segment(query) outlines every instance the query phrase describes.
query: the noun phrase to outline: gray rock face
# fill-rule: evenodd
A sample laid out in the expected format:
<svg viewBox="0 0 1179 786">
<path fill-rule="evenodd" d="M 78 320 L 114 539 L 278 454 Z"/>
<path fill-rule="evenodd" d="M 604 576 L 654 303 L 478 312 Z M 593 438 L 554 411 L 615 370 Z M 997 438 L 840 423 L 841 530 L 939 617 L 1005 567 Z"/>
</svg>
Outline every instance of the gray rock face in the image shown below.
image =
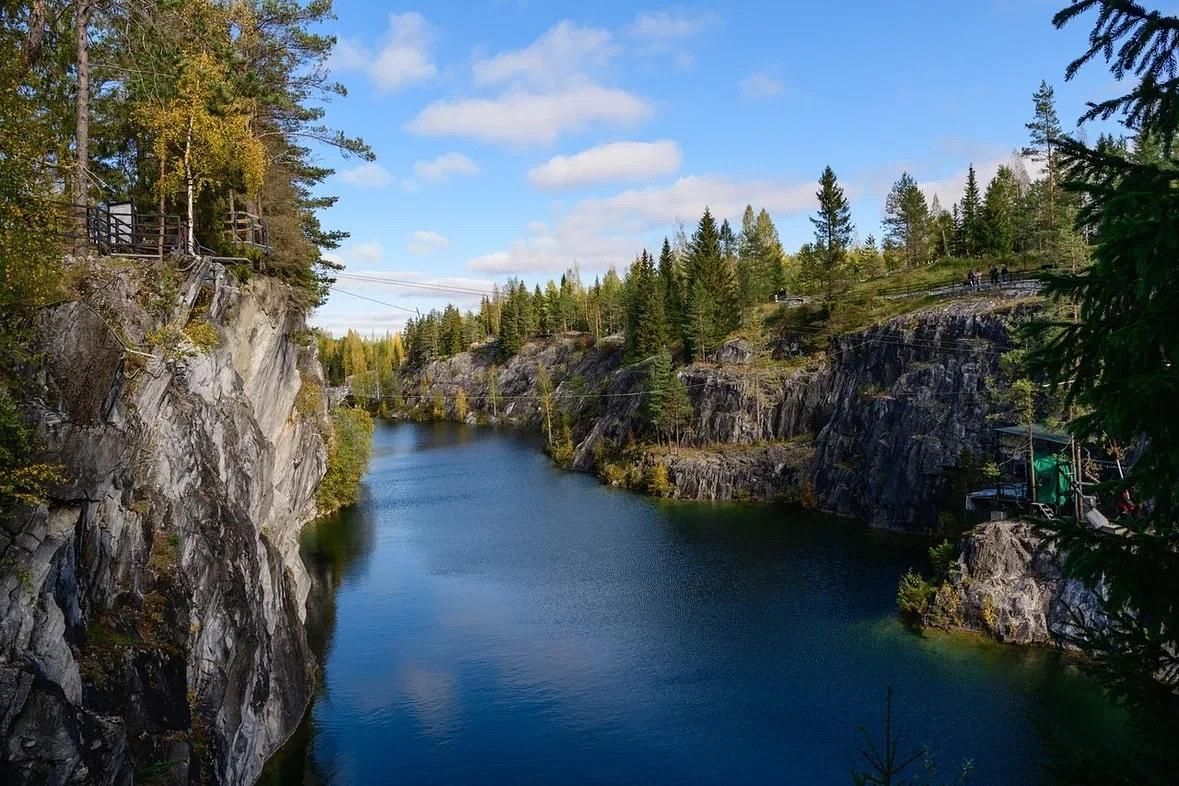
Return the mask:
<svg viewBox="0 0 1179 786">
<path fill-rule="evenodd" d="M 87 275 L 86 303 L 67 303 L 45 311 L 39 326 L 45 362 L 38 416 L 48 460 L 61 464 L 66 482 L 38 509 L 19 510 L 0 530 L 0 781 L 7 783 L 129 783 L 134 780 L 244 784 L 256 780 L 264 761 L 296 727 L 312 693 L 314 667 L 302 625 L 309 581 L 298 552 L 298 531 L 316 514 L 315 491 L 327 465 L 322 429 L 327 410 L 300 415 L 294 405 L 303 382 L 322 384 L 313 341 L 302 347 L 303 317 L 285 286 L 267 278 L 238 286 L 220 266 L 199 262 L 167 289 L 140 272 L 99 261 Z M 150 357 L 127 352 L 123 344 L 143 349 Z"/>
<path fill-rule="evenodd" d="M 1078 619 L 1089 625 L 1099 624 L 1101 617 L 1099 597 L 1076 579 L 1064 577 L 1060 555 L 1040 538 L 1029 524 L 1015 519 L 982 524 L 965 536 L 958 564 L 960 575 L 948 594 L 939 592 L 935 613 L 948 623 L 987 633 L 1006 643 L 1069 646 L 1076 633 Z"/>
<path fill-rule="evenodd" d="M 674 498 L 709 501 L 752 500 L 780 500 L 798 501 L 810 446 L 802 444 L 776 443 L 765 445 L 706 451 L 690 449 L 652 454 L 649 460 L 667 467 L 669 480 L 674 486 Z"/>
<path fill-rule="evenodd" d="M 1013 307 L 1001 300 L 957 301 L 903 317 L 835 341 L 825 356 L 803 365 L 763 367 L 749 361 L 748 348 L 739 340 L 726 345 L 721 354 L 733 362 L 695 364 L 679 370 L 695 409 L 684 443 L 695 449 L 692 468 L 681 460 L 683 482 L 676 482 L 676 494 L 700 499 L 771 498 L 782 495 L 785 478 L 776 463 L 751 456 L 705 459 L 700 451 L 724 452 L 726 446 L 763 446 L 809 438 L 814 450 L 802 477 L 821 509 L 862 518 L 877 527 L 922 530 L 936 525 L 936 513 L 948 500 L 951 474 L 967 453 L 981 458 L 989 449 L 987 380 L 996 374 L 999 356 L 1009 346 L 1007 318 Z M 620 445 L 643 433 L 642 406 L 646 365 L 623 366 L 619 339 L 611 338 L 589 347 L 583 336 L 533 342 L 497 370 L 498 387 L 505 400 L 498 419 L 537 426 L 541 419 L 535 387 L 537 363 L 544 363 L 556 386 L 556 400 L 572 421 L 576 443 L 573 468 L 590 471 L 603 444 Z M 495 360 L 491 346 L 428 365 L 411 378 L 406 390 L 450 401 L 456 389 L 465 389 L 471 406 L 487 413 L 486 374 Z"/>
</svg>

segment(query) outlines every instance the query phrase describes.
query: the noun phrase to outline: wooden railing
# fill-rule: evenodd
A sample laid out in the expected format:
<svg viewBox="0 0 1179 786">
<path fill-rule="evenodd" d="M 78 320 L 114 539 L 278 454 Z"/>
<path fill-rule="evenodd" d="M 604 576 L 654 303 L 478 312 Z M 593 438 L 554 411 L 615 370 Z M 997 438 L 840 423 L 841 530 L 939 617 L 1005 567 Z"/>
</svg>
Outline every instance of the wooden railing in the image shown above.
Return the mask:
<svg viewBox="0 0 1179 786">
<path fill-rule="evenodd" d="M 111 205 L 64 205 L 63 209 L 68 214 L 67 233 L 70 238 L 84 242 L 104 254 L 167 255 L 187 251 L 187 223 L 181 216 L 146 214 L 140 213 L 127 203 Z"/>
<path fill-rule="evenodd" d="M 251 248 L 259 249 L 269 255 L 270 249 L 266 224 L 259 216 L 245 211 L 231 211 L 225 223 L 225 230 L 228 237 L 237 244 Z"/>
</svg>

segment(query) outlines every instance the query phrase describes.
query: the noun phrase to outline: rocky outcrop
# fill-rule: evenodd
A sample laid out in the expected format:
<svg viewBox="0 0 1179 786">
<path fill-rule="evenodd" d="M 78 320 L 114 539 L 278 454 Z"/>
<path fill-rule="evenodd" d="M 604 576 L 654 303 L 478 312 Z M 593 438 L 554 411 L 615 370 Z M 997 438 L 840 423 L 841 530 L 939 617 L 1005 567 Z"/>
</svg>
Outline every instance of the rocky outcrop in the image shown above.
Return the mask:
<svg viewBox="0 0 1179 786">
<path fill-rule="evenodd" d="M 241 285 L 221 266 L 202 261 L 179 273 L 173 263 L 138 269 L 110 259 L 78 268 L 82 297 L 44 311 L 38 327 L 44 359 L 35 414 L 49 461 L 60 464 L 63 481 L 40 507 L 16 511 L 0 529 L 0 781 L 7 783 L 252 783 L 266 759 L 296 727 L 311 697 L 314 669 L 302 623 L 309 582 L 298 552 L 299 529 L 316 514 L 315 490 L 325 471 L 324 416 L 321 375 L 300 308 L 286 286 L 266 278 Z"/>
<path fill-rule="evenodd" d="M 756 363 L 745 340 L 729 341 L 718 356 L 729 362 L 697 363 L 679 370 L 695 410 L 684 444 L 695 449 L 695 467 L 682 466 L 684 481 L 676 483 L 676 495 L 705 499 L 730 499 L 729 493 L 763 499 L 781 496 L 784 479 L 776 468 L 768 481 L 759 474 L 780 464 L 751 456 L 703 459 L 701 451 L 723 452 L 728 446 L 751 446 L 807 440 L 814 448 L 801 477 L 819 507 L 835 513 L 863 518 L 878 527 L 921 530 L 935 526 L 937 513 L 948 501 L 953 473 L 966 456 L 981 457 L 989 450 L 990 379 L 996 376 L 1000 354 L 1009 348 L 1008 325 L 1016 304 L 1001 298 L 981 298 L 940 305 L 838 338 L 820 355 L 772 363 Z M 498 418 L 536 426 L 542 418 L 535 387 L 537 366 L 543 363 L 554 382 L 558 405 L 570 420 L 576 445 L 572 465 L 581 470 L 593 470 L 600 457 L 645 433 L 642 411 L 646 365 L 623 366 L 620 342 L 615 336 L 592 345 L 585 336 L 565 336 L 531 343 L 497 370 L 498 389 L 503 399 Z M 406 389 L 409 402 L 441 401 L 449 414 L 455 390 L 464 389 L 471 406 L 488 416 L 487 375 L 495 360 L 493 346 L 432 363 L 412 374 Z"/>
<path fill-rule="evenodd" d="M 679 449 L 674 451 L 662 450 L 649 453 L 646 461 L 666 467 L 674 498 L 707 501 L 756 500 L 773 500 L 800 503 L 809 492 L 805 485 L 805 467 L 810 454 L 809 445 L 801 442 L 729 447 L 719 450 Z"/>
<path fill-rule="evenodd" d="M 980 525 L 964 537 L 954 582 L 937 593 L 931 618 L 944 626 L 966 628 L 986 633 L 1003 642 L 1070 647 L 1078 637 L 1080 627 L 1101 628 L 1100 598 L 1079 580 L 1064 576 L 1060 554 L 1037 534 L 1030 524 L 1017 520 L 1001 520 Z"/>
</svg>

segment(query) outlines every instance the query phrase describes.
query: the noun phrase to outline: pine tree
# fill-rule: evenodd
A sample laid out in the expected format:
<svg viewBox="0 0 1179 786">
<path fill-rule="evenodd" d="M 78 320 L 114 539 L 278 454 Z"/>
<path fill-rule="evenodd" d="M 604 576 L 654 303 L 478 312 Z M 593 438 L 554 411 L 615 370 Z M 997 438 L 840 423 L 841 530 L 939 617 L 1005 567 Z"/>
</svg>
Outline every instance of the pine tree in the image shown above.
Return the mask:
<svg viewBox="0 0 1179 786">
<path fill-rule="evenodd" d="M 1034 112 L 1032 121 L 1026 124 L 1030 138 L 1030 144 L 1023 149 L 1023 154 L 1030 157 L 1044 168 L 1046 179 L 1044 212 L 1041 224 L 1041 232 L 1054 232 L 1058 226 L 1056 209 L 1059 198 L 1058 179 L 1057 145 L 1063 134 L 1055 107 L 1054 89 L 1044 80 L 1033 96 Z"/>
<path fill-rule="evenodd" d="M 984 237 L 981 198 L 973 163 L 969 167 L 959 215 L 960 226 L 961 248 L 963 255 L 972 257 L 979 255 L 983 247 Z"/>
<path fill-rule="evenodd" d="M 902 249 L 906 264 L 911 267 L 922 264 L 928 260 L 929 252 L 929 230 L 930 216 L 925 197 L 914 180 L 908 173 L 904 172 L 901 177 L 893 186 L 886 199 L 884 224 L 887 230 L 886 235 Z"/>
<path fill-rule="evenodd" d="M 847 251 L 854 229 L 850 216 L 850 206 L 832 168 L 827 165 L 819 179 L 819 190 L 816 194 L 818 202 L 818 212 L 810 220 L 815 230 L 815 246 L 820 267 L 818 275 L 825 300 L 832 301 L 845 275 Z"/>
<path fill-rule="evenodd" d="M 1173 146 L 1179 129 L 1179 83 L 1175 79 L 1175 63 L 1179 55 L 1179 19 L 1129 2 L 1077 0 L 1053 17 L 1058 28 L 1092 10 L 1097 12 L 1087 51 L 1067 68 L 1070 79 L 1088 62 L 1103 56 L 1117 77 L 1134 74 L 1139 81 L 1127 94 L 1091 105 L 1081 121 L 1120 116 L 1127 124 L 1157 138 L 1167 152 L 1158 163 L 1130 161 L 1116 151 L 1104 151 L 1064 137 L 1058 141 L 1068 185 L 1086 199 L 1078 221 L 1097 241 L 1088 270 L 1060 275 L 1050 282 L 1049 294 L 1066 304 L 1079 303 L 1080 319 L 1034 329 L 1051 337 L 1037 364 L 1065 395 L 1065 405 L 1079 405 L 1087 414 L 1072 423 L 1077 438 L 1103 439 L 1116 446 L 1137 446 L 1138 454 L 1122 486 L 1149 503 L 1140 517 L 1124 516 L 1118 522 L 1124 530 L 1115 536 L 1062 517 L 1045 524 L 1067 558 L 1068 571 L 1095 586 L 1102 586 L 1104 626 L 1081 625 L 1079 644 L 1104 665 L 1114 686 L 1131 696 L 1160 695 L 1172 700 L 1179 683 L 1175 652 L 1179 652 L 1179 409 L 1175 405 L 1179 381 L 1179 333 L 1175 329 L 1179 294 L 1179 155 Z"/>
</svg>

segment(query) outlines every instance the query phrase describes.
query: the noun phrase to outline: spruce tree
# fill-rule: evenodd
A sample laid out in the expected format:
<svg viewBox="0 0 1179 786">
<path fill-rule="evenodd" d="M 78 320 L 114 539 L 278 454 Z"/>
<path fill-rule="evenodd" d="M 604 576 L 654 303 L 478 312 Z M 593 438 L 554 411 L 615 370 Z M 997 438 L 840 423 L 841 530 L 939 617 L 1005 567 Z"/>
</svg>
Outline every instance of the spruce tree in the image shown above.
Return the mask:
<svg viewBox="0 0 1179 786">
<path fill-rule="evenodd" d="M 815 230 L 815 245 L 820 268 L 818 274 L 824 296 L 829 302 L 833 299 L 844 277 L 846 264 L 847 249 L 850 244 L 854 228 L 850 216 L 850 206 L 832 168 L 827 165 L 819 179 L 819 190 L 816 194 L 818 202 L 818 212 L 810 220 Z"/>
<path fill-rule="evenodd" d="M 1013 172 L 1009 167 L 1001 166 L 987 188 L 980 219 L 982 243 L 980 249 L 994 255 L 1005 256 L 1010 255 L 1015 248 L 1017 233 L 1016 217 L 1020 198 L 1019 189 Z"/>
<path fill-rule="evenodd" d="M 738 287 L 741 306 L 744 310 L 760 301 L 760 293 L 758 288 L 761 257 L 755 214 L 751 205 L 747 204 L 744 210 L 742 221 L 742 228 L 738 236 L 737 264 Z"/>
<path fill-rule="evenodd" d="M 764 300 L 784 286 L 784 270 L 785 256 L 777 230 L 768 212 L 763 208 L 758 213 L 755 224 L 758 247 L 758 269 L 761 282 L 760 300 Z"/>
<path fill-rule="evenodd" d="M 653 357 L 647 371 L 647 378 L 643 406 L 644 418 L 658 439 L 661 435 L 661 422 L 671 378 L 675 376 L 672 359 L 670 354 L 665 348 L 658 351 Z"/>
<path fill-rule="evenodd" d="M 969 167 L 958 219 L 960 223 L 959 229 L 961 250 L 964 256 L 977 256 L 981 252 L 984 240 L 981 197 L 974 167 L 972 163 Z"/>
<path fill-rule="evenodd" d="M 1069 188 L 1084 197 L 1078 223 L 1096 239 L 1090 268 L 1057 276 L 1050 283 L 1049 294 L 1066 304 L 1079 303 L 1080 319 L 1035 328 L 1040 334 L 1051 328 L 1049 346 L 1037 356 L 1039 366 L 1065 395 L 1065 403 L 1079 405 L 1087 414 L 1073 421 L 1073 431 L 1080 439 L 1100 439 L 1117 448 L 1136 447 L 1137 456 L 1121 486 L 1145 504 L 1141 517 L 1123 516 L 1118 523 L 1124 530 L 1114 535 L 1062 517 L 1044 524 L 1067 556 L 1068 571 L 1095 586 L 1101 585 L 1105 625 L 1082 624 L 1078 643 L 1105 666 L 1113 684 L 1131 696 L 1156 695 L 1172 700 L 1179 685 L 1179 411 L 1175 405 L 1179 386 L 1179 333 L 1175 317 L 1179 308 L 1179 155 L 1174 146 L 1179 126 L 1179 85 L 1174 68 L 1179 55 L 1179 19 L 1121 0 L 1077 0 L 1053 17 L 1058 28 L 1089 12 L 1097 12 L 1088 50 L 1067 67 L 1070 80 L 1086 63 L 1104 57 L 1117 77 L 1134 74 L 1138 81 L 1127 94 L 1091 105 L 1081 121 L 1118 117 L 1128 125 L 1159 140 L 1165 153 L 1158 162 L 1141 162 L 1067 138 L 1057 141 Z"/>
<path fill-rule="evenodd" d="M 627 305 L 627 321 L 625 333 L 625 357 L 628 362 L 638 362 L 656 353 L 667 344 L 667 330 L 660 282 L 651 256 L 644 250 L 631 266 L 626 283 Z"/>
<path fill-rule="evenodd" d="M 683 306 L 682 279 L 678 261 L 672 251 L 669 240 L 665 236 L 661 250 L 658 265 L 658 274 L 660 287 L 663 295 L 665 317 L 668 327 L 668 336 L 681 334 L 683 322 Z"/>
<path fill-rule="evenodd" d="M 715 347 L 724 334 L 728 332 L 721 310 L 721 304 L 726 298 L 726 278 L 724 260 L 719 231 L 710 211 L 707 207 L 691 239 L 688 249 L 685 282 L 687 289 L 687 298 L 685 318 L 685 343 L 692 358 L 698 359 Z M 739 319 L 739 313 L 733 316 Z"/>
</svg>

